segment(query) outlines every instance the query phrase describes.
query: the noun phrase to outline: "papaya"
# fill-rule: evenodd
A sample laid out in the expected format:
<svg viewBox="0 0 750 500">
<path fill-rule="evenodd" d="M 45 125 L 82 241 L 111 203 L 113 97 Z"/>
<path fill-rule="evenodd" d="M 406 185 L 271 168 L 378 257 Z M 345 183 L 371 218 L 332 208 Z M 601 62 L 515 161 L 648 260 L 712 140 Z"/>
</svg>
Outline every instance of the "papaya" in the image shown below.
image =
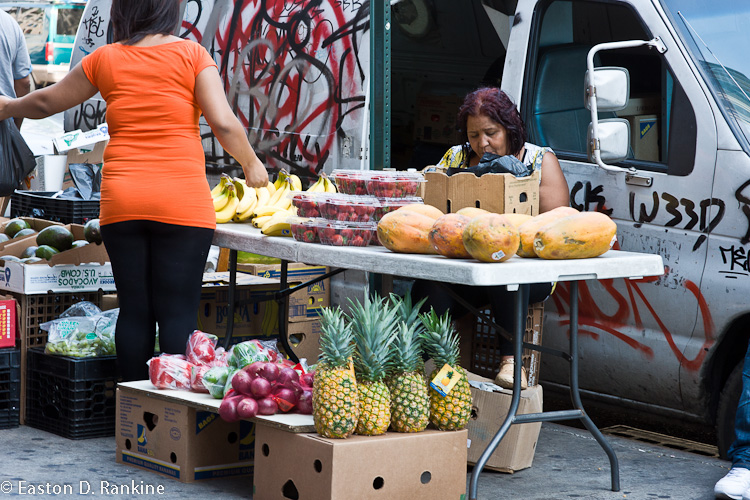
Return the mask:
<svg viewBox="0 0 750 500">
<path fill-rule="evenodd" d="M 516 252 L 519 246 L 520 237 L 517 228 L 506 218 L 501 214 L 488 213 L 472 218 L 464 229 L 462 237 L 465 248 L 472 257 L 482 262 L 502 262 L 511 258 Z"/>
<path fill-rule="evenodd" d="M 398 209 L 382 217 L 377 226 L 377 233 L 378 239 L 383 246 L 392 251 L 402 253 L 436 254 L 436 252 L 429 240 L 428 234 L 434 223 L 434 219 L 421 213 Z"/>
<path fill-rule="evenodd" d="M 63 226 L 57 225 L 54 225 L 43 228 L 37 235 L 36 240 L 38 246 L 48 246 L 53 248 L 60 252 L 67 250 L 71 248 L 74 240 L 74 236 L 70 230 Z"/>
<path fill-rule="evenodd" d="M 415 203 L 411 204 L 408 204 L 398 208 L 396 211 L 401 210 L 419 213 L 426 216 L 436 220 L 444 214 L 441 210 L 433 206 L 420 203 Z"/>
<path fill-rule="evenodd" d="M 533 218 L 533 216 L 526 214 L 511 213 L 501 214 L 507 219 L 517 228 L 523 223 Z"/>
<path fill-rule="evenodd" d="M 490 213 L 490 212 L 484 209 L 479 208 L 475 207 L 464 207 L 455 212 L 456 213 L 462 215 L 468 216 L 468 217 L 472 218 L 479 215 Z"/>
<path fill-rule="evenodd" d="M 557 219 L 540 228 L 537 233 L 534 240 L 534 249 L 538 257 L 545 259 L 571 259 L 592 258 L 601 255 L 610 249 L 615 240 L 617 228 L 615 222 L 606 215 L 599 212 L 583 212 Z"/>
<path fill-rule="evenodd" d="M 100 229 L 99 218 L 95 219 L 92 219 L 86 222 L 84 226 L 84 237 L 89 243 L 102 244 L 102 239 Z"/>
<path fill-rule="evenodd" d="M 428 234 L 429 241 L 437 253 L 449 258 L 471 258 L 471 256 L 465 248 L 462 240 L 463 230 L 471 219 L 464 215 L 449 213 L 438 218 L 434 223 Z"/>
<path fill-rule="evenodd" d="M 25 229 L 30 228 L 29 224 L 25 220 L 18 218 L 8 221 L 6 224 L 3 231 L 8 237 L 13 238 L 18 231 Z"/>
<path fill-rule="evenodd" d="M 558 207 L 556 208 L 533 217 L 533 218 L 521 224 L 518 228 L 520 239 L 520 245 L 517 254 L 521 257 L 529 258 L 536 257 L 534 250 L 534 239 L 539 229 L 543 226 L 556 219 L 579 213 L 576 209 L 569 207 Z"/>
</svg>

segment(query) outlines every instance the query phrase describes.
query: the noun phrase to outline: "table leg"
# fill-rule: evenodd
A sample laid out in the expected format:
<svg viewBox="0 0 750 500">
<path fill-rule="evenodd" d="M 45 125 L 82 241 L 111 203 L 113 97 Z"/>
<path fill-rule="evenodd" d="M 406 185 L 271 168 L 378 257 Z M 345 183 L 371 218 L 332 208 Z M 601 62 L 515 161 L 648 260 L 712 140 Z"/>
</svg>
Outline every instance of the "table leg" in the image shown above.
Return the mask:
<svg viewBox="0 0 750 500">
<path fill-rule="evenodd" d="M 570 354 L 570 394 L 573 406 L 581 411 L 580 419 L 586 428 L 593 436 L 608 456 L 610 462 L 611 474 L 611 491 L 620 491 L 619 476 L 619 466 L 616 454 L 602 434 L 584 410 L 579 391 L 578 378 L 578 282 L 573 280 L 570 284 L 570 324 L 569 328 L 570 334 L 569 338 Z"/>
<path fill-rule="evenodd" d="M 523 288 L 531 285 L 520 285 L 518 290 L 514 295 L 515 331 L 513 336 L 514 358 L 514 383 L 511 402 L 507 415 L 503 423 L 485 450 L 477 461 L 473 469 L 469 489 L 469 500 L 477 500 L 477 481 L 485 465 L 513 423 L 519 406 L 521 391 L 521 379 L 523 340 L 525 330 L 527 310 L 523 301 Z"/>
</svg>

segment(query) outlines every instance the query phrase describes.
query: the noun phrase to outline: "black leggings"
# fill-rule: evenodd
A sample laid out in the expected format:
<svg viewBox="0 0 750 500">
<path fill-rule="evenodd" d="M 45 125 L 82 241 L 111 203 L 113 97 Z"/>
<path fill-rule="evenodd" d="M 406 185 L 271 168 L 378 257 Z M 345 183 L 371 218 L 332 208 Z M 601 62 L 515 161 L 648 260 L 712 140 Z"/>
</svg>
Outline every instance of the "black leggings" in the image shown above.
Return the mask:
<svg viewBox="0 0 750 500">
<path fill-rule="evenodd" d="M 203 272 L 213 236 L 213 229 L 175 225 L 145 220 L 108 224 L 101 227 L 102 238 L 110 258 L 117 290 L 120 311 L 117 323 L 115 338 L 119 371 L 124 381 L 148 379 L 147 361 L 153 356 L 157 322 L 159 326 L 160 349 L 164 353 L 184 354 L 188 337 L 197 328 L 197 316 L 201 293 Z"/>
<path fill-rule="evenodd" d="M 450 284 L 451 290 L 470 304 L 479 309 L 489 304 L 494 322 L 501 327 L 512 337 L 515 324 L 514 296 L 516 292 L 508 292 L 505 286 L 496 286 L 486 287 Z M 435 282 L 426 280 L 415 280 L 411 293 L 414 304 L 424 297 L 429 297 L 422 307 L 422 312 L 428 312 L 432 306 L 437 314 L 442 314 L 447 310 L 451 310 L 451 316 L 454 321 L 465 315 L 469 311 L 455 300 L 441 285 Z M 540 283 L 531 285 L 523 298 L 523 305 L 527 309 L 529 304 L 543 301 L 550 295 L 552 288 L 552 283 Z M 499 350 L 502 356 L 513 356 L 513 343 L 498 333 Z"/>
</svg>

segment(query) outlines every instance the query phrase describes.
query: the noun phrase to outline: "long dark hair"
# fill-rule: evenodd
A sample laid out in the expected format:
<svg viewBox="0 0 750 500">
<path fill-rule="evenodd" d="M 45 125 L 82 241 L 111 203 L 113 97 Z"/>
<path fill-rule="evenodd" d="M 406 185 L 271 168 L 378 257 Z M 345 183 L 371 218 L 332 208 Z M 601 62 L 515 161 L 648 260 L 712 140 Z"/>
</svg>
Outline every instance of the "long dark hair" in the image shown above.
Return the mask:
<svg viewBox="0 0 750 500">
<path fill-rule="evenodd" d="M 179 0 L 112 0 L 110 16 L 113 27 L 115 41 L 130 45 L 136 43 L 148 35 L 156 34 L 171 35 L 179 23 L 180 4 Z"/>
<path fill-rule="evenodd" d="M 485 115 L 505 128 L 510 154 L 517 155 L 523 147 L 526 140 L 526 133 L 524 124 L 516 107 L 507 94 L 498 88 L 494 87 L 484 87 L 476 90 L 467 95 L 459 109 L 457 119 L 458 125 L 461 131 L 464 144 L 468 142 L 467 127 L 467 121 L 469 116 Z"/>
</svg>

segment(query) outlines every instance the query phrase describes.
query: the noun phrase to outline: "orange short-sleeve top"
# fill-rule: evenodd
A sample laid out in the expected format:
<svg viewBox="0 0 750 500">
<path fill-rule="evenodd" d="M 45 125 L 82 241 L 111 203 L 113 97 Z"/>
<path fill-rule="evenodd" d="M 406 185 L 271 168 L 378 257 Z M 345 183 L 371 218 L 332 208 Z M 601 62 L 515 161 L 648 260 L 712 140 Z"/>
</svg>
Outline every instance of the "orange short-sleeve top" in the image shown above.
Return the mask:
<svg viewBox="0 0 750 500">
<path fill-rule="evenodd" d="M 89 81 L 98 88 L 107 105 L 106 116 L 110 137 L 104 153 L 100 208 L 100 224 L 107 224 L 132 220 L 150 220 L 172 224 L 198 227 L 215 228 L 215 216 L 205 169 L 205 158 L 200 135 L 199 122 L 200 110 L 195 97 L 195 77 L 208 66 L 217 66 L 205 49 L 195 42 L 183 40 L 154 46 L 106 45 L 83 58 L 82 67 Z"/>
</svg>

